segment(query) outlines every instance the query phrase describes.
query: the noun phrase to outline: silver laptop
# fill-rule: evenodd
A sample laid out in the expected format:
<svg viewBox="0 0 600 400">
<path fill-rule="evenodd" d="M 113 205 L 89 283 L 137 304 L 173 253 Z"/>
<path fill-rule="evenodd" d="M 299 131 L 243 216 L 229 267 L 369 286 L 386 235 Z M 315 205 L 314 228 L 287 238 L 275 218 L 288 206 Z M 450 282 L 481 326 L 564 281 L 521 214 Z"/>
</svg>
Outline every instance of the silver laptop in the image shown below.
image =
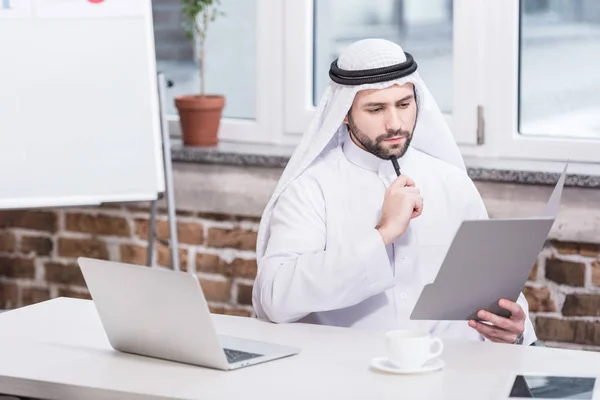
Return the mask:
<svg viewBox="0 0 600 400">
<path fill-rule="evenodd" d="M 205 297 L 197 278 L 189 273 L 79 257 L 78 262 L 112 348 L 119 351 L 223 370 L 231 370 L 297 354 L 300 350 L 294 347 L 218 335 L 215 329 Z"/>
</svg>

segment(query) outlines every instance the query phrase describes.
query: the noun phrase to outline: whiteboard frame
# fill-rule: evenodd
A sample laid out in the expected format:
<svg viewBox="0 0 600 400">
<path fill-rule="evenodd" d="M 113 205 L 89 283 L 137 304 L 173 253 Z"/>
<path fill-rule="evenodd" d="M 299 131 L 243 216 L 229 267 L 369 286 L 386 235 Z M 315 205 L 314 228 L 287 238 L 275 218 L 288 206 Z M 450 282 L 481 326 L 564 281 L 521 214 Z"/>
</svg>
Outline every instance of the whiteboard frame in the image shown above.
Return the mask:
<svg viewBox="0 0 600 400">
<path fill-rule="evenodd" d="M 160 114 L 156 58 L 154 40 L 154 32 L 152 6 L 151 0 L 138 0 L 142 11 L 140 17 L 125 17 L 121 16 L 111 17 L 100 17 L 104 19 L 143 18 L 145 29 L 145 44 L 148 57 L 146 64 L 148 69 L 146 72 L 149 80 L 151 116 L 152 142 L 153 140 L 154 163 L 156 178 L 156 193 L 152 194 L 144 193 L 130 193 L 96 196 L 69 196 L 0 198 L 0 209 L 17 209 L 51 207 L 60 207 L 98 205 L 103 203 L 122 202 L 151 201 L 160 198 L 161 193 L 165 193 L 165 168 Z M 38 19 L 33 8 L 31 15 L 27 20 L 33 20 Z M 18 18 L 19 21 L 25 18 Z"/>
</svg>

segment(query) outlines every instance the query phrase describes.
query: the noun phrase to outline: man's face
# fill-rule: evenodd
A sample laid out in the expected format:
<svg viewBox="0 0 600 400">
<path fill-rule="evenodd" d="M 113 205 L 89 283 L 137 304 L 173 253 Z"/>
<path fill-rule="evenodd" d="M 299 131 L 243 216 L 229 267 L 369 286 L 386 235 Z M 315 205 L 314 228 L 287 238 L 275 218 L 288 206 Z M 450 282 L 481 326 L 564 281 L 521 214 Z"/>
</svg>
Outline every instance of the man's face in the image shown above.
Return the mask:
<svg viewBox="0 0 600 400">
<path fill-rule="evenodd" d="M 361 91 L 357 93 L 350 110 L 344 121 L 349 127 L 352 139 L 359 147 L 383 159 L 388 159 L 392 156 L 401 157 L 405 154 L 411 141 L 416 121 L 417 111 L 416 100 L 414 96 L 414 87 L 412 83 L 407 83 L 401 86 L 396 85 L 380 90 L 374 89 Z"/>
</svg>

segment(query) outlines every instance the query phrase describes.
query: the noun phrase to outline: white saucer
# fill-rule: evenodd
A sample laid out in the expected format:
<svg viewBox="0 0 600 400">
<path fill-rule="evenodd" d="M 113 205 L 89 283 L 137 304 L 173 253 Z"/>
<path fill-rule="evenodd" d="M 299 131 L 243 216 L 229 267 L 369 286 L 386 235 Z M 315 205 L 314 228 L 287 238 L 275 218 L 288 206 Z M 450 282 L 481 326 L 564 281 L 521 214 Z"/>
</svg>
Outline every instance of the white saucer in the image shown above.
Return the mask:
<svg viewBox="0 0 600 400">
<path fill-rule="evenodd" d="M 426 363 L 423 366 L 414 368 L 399 368 L 395 366 L 385 357 L 377 357 L 372 360 L 371 365 L 375 368 L 382 371 L 400 374 L 415 374 L 435 371 L 444 367 L 445 364 L 443 360 L 439 358 L 437 358 Z"/>
</svg>

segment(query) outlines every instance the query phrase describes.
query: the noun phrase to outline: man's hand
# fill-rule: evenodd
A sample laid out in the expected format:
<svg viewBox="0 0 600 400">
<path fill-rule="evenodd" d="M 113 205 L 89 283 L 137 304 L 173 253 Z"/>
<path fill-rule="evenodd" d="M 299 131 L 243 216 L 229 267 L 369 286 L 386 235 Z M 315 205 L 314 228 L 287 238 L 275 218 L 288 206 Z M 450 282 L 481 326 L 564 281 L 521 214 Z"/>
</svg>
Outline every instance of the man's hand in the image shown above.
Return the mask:
<svg viewBox="0 0 600 400">
<path fill-rule="evenodd" d="M 406 231 L 410 220 L 421 215 L 423 207 L 423 201 L 419 189 L 415 187 L 414 181 L 409 177 L 405 175 L 400 175 L 390 186 L 386 191 L 382 208 L 382 213 L 381 218 L 376 228 L 381 235 L 386 245 L 392 242 Z"/>
<path fill-rule="evenodd" d="M 526 317 L 524 312 L 520 305 L 514 302 L 503 299 L 499 301 L 499 305 L 511 312 L 510 318 L 502 317 L 483 310 L 478 312 L 478 317 L 482 320 L 490 322 L 493 326 L 478 322 L 473 320 L 469 321 L 469 326 L 475 329 L 483 336 L 489 340 L 498 343 L 514 343 L 523 334 L 525 321 Z"/>
</svg>

